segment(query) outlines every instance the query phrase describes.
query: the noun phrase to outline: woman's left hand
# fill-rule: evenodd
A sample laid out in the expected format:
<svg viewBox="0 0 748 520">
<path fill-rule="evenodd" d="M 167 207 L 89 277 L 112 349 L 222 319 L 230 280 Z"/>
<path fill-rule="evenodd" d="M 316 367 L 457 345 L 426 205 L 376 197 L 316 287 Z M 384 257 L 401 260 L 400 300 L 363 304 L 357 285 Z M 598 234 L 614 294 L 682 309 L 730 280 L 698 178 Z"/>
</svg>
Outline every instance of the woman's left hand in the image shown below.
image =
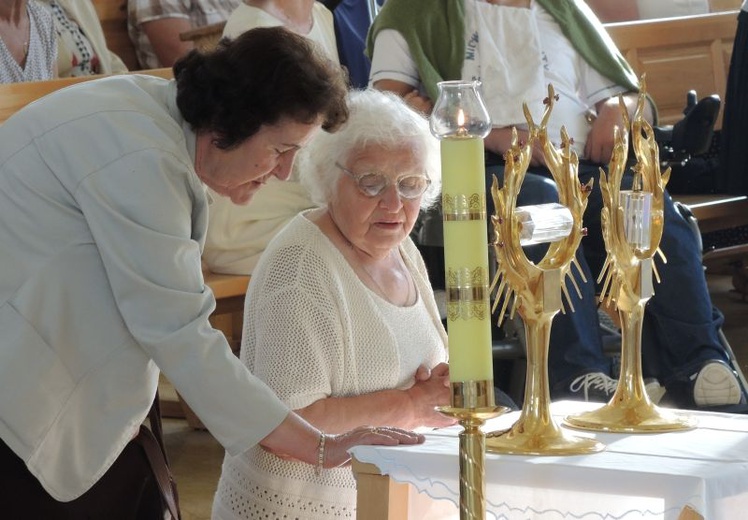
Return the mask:
<svg viewBox="0 0 748 520">
<path fill-rule="evenodd" d="M 367 426 L 358 428 L 342 434 L 327 436 L 325 445 L 324 468 L 331 468 L 345 465 L 351 460 L 348 450 L 357 445 L 410 445 L 423 443 L 425 439 L 423 435 L 400 428 L 388 427 L 376 427 Z"/>
</svg>

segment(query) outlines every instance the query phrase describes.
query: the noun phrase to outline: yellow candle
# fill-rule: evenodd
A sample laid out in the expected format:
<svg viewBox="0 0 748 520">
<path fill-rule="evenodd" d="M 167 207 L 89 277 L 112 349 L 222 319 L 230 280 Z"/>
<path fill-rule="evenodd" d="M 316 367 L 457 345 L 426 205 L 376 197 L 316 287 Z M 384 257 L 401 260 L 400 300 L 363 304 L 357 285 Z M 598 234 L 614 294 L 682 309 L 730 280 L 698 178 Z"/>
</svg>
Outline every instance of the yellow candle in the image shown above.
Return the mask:
<svg viewBox="0 0 748 520">
<path fill-rule="evenodd" d="M 450 370 L 450 379 L 453 383 L 472 381 L 493 381 L 491 338 L 491 319 L 488 289 L 488 246 L 485 195 L 486 191 L 483 140 L 479 137 L 450 137 L 441 140 L 442 177 L 444 228 L 444 245 L 448 314 L 448 327 Z"/>
</svg>

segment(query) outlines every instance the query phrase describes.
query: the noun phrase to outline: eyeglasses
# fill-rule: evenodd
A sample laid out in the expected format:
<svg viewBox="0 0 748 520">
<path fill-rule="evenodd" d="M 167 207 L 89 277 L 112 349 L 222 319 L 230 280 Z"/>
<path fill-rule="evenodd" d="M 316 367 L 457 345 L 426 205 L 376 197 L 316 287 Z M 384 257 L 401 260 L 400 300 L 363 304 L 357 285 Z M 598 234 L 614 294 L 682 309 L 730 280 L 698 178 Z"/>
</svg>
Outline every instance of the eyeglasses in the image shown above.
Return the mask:
<svg viewBox="0 0 748 520">
<path fill-rule="evenodd" d="M 400 197 L 406 199 L 414 199 L 420 197 L 428 188 L 431 182 L 428 176 L 424 174 L 407 174 L 399 177 L 393 181 L 384 174 L 377 172 L 366 172 L 359 174 L 352 172 L 336 161 L 335 165 L 355 181 L 360 191 L 367 197 L 375 197 L 381 194 L 390 184 L 394 184 Z"/>
</svg>

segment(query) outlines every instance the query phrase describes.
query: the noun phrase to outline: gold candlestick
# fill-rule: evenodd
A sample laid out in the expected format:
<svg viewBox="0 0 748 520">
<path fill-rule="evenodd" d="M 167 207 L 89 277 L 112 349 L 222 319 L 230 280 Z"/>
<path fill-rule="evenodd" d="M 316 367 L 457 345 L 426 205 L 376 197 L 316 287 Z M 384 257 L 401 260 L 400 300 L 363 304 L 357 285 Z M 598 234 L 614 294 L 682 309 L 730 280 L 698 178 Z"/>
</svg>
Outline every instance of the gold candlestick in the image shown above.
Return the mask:
<svg viewBox="0 0 748 520">
<path fill-rule="evenodd" d="M 604 281 L 601 299 L 617 308 L 622 328 L 621 372 L 616 392 L 607 404 L 596 410 L 567 417 L 563 422 L 568 426 L 585 430 L 636 433 L 668 432 L 690 429 L 695 425 L 694 421 L 685 415 L 661 409 L 651 402 L 646 392 L 643 380 L 641 358 L 641 336 L 645 305 L 654 293 L 652 279 L 659 278 L 652 258 L 656 252 L 665 260 L 659 246 L 664 224 L 664 190 L 670 175 L 670 168 L 661 174 L 658 148 L 651 125 L 643 118 L 646 84 L 642 77 L 642 87 L 631 127 L 632 142 L 637 162 L 634 168 L 634 185 L 631 191 L 621 191 L 621 184 L 628 157 L 628 132 L 615 128 L 615 145 L 608 176 L 601 172 L 601 188 L 604 204 L 601 216 L 603 235 L 608 253 L 599 281 Z M 620 104 L 626 128 L 630 126 L 627 110 L 622 98 Z M 643 200 L 652 201 L 642 205 Z"/>
<path fill-rule="evenodd" d="M 451 406 L 438 408 L 441 413 L 456 418 L 464 430 L 459 436 L 460 520 L 483 520 L 485 516 L 485 485 L 484 480 L 485 436 L 480 428 L 487 419 L 504 413 L 508 409 L 494 405 L 488 278 L 488 247 L 485 198 L 485 172 L 483 152 L 483 139 L 490 130 L 490 119 L 479 93 L 480 82 L 439 82 L 439 94 L 431 118 L 431 132 L 441 140 L 442 178 L 442 205 L 444 224 L 444 246 L 446 277 L 451 396 Z"/>
<path fill-rule="evenodd" d="M 511 148 L 505 155 L 504 187 L 500 188 L 495 178 L 491 189 L 497 213 L 492 217 L 495 233 L 494 249 L 497 261 L 497 273 L 490 289 L 498 285 L 494 311 L 503 295 L 504 299 L 498 320 L 500 324 L 511 301 L 511 315 L 518 311 L 524 322 L 527 341 L 527 374 L 524 403 L 519 419 L 509 430 L 487 434 L 486 446 L 488 451 L 501 453 L 547 455 L 565 455 L 599 452 L 605 447 L 595 440 L 571 435 L 556 424 L 550 413 L 550 395 L 548 377 L 548 351 L 552 319 L 562 307 L 562 290 L 569 302 L 565 281 L 568 277 L 580 292 L 570 267 L 575 264 L 577 272 L 584 279 L 581 269 L 575 259 L 575 253 L 583 236 L 582 215 L 586 207 L 591 185 L 581 186 L 578 179 L 578 158 L 571 148 L 565 128 L 561 129 L 562 145 L 560 150 L 556 149 L 547 137 L 547 125 L 555 100 L 554 88 L 549 85 L 546 105 L 540 125 L 536 126 L 526 105 L 524 111 L 529 127 L 528 143 L 519 143 L 514 129 Z M 536 265 L 525 256 L 520 243 L 521 226 L 515 213 L 516 200 L 532 156 L 532 145 L 537 140 L 542 147 L 547 165 L 558 187 L 561 204 L 569 209 L 573 222 L 570 233 L 564 238 L 551 243 L 542 261 Z"/>
</svg>

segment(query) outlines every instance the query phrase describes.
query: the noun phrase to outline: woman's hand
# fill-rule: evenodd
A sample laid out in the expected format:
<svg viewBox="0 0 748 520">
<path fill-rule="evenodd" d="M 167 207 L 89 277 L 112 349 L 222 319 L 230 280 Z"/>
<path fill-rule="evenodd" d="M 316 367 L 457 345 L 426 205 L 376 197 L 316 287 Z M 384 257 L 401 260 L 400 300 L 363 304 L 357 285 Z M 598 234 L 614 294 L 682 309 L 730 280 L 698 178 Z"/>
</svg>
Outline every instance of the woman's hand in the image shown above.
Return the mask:
<svg viewBox="0 0 748 520">
<path fill-rule="evenodd" d="M 621 130 L 625 131 L 623 116 L 621 113 L 617 98 L 609 98 L 609 99 L 597 105 L 597 116 L 593 119 L 591 127 L 587 137 L 584 154 L 587 159 L 597 164 L 606 164 L 610 161 L 614 144 L 614 133 L 613 129 L 616 125 Z"/>
<path fill-rule="evenodd" d="M 488 136 L 484 140 L 485 147 L 490 151 L 502 157 L 511 148 L 512 132 L 512 127 L 498 127 L 492 129 Z M 532 148 L 531 166 L 545 166 L 545 156 L 542 148 L 536 141 Z M 529 133 L 527 130 L 517 129 L 518 143 L 521 146 L 529 140 Z"/>
<path fill-rule="evenodd" d="M 326 436 L 323 468 L 333 468 L 346 464 L 351 460 L 348 450 L 357 445 L 385 445 L 390 446 L 419 444 L 424 442 L 424 436 L 407 430 L 391 427 L 377 427 L 365 426 L 337 435 L 330 435 Z"/>
<path fill-rule="evenodd" d="M 407 392 L 411 402 L 412 423 L 414 427 L 423 426 L 438 428 L 450 426 L 456 423 L 456 419 L 445 416 L 435 410 L 437 406 L 445 406 L 450 404 L 449 366 L 445 363 L 440 363 L 430 370 L 424 366 L 420 366 L 414 375 L 415 383 Z"/>
</svg>

